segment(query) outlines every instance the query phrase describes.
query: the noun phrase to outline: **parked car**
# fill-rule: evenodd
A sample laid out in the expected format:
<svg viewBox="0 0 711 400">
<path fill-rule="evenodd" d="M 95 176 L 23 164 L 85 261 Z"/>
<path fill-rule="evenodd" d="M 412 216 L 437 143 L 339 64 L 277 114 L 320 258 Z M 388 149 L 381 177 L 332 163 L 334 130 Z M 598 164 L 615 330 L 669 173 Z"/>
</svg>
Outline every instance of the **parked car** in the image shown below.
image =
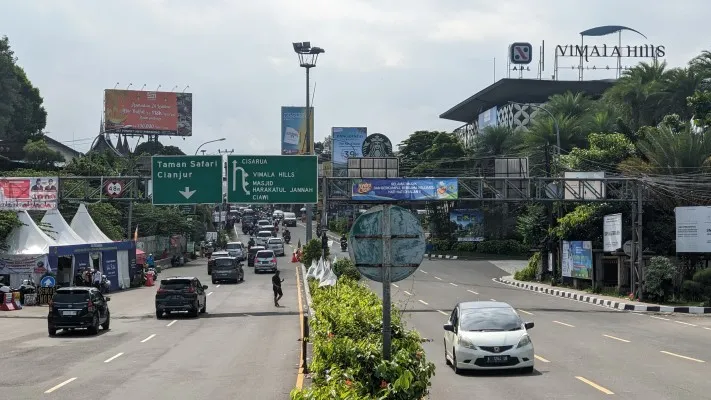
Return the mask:
<svg viewBox="0 0 711 400">
<path fill-rule="evenodd" d="M 244 252 L 244 246 L 242 242 L 229 242 L 226 246 L 226 250 L 229 254 L 230 257 L 234 257 L 241 261 L 247 258 Z"/>
<path fill-rule="evenodd" d="M 255 257 L 254 268 L 254 272 L 257 273 L 264 271 L 269 272 L 276 272 L 277 268 L 277 259 L 275 254 L 273 250 L 261 250 L 256 253 Z"/>
<path fill-rule="evenodd" d="M 266 247 L 262 246 L 254 246 L 249 249 L 248 254 L 247 262 L 249 267 L 253 267 L 255 263 L 255 257 L 257 253 L 258 252 L 262 250 L 266 250 Z"/>
<path fill-rule="evenodd" d="M 206 285 L 202 285 L 197 277 L 172 277 L 161 280 L 159 288 L 155 296 L 156 318 L 160 319 L 164 314 L 169 314 L 176 311 L 186 311 L 192 316 L 197 317 L 199 313 L 206 313 L 206 295 L 205 290 L 209 287 Z"/>
<path fill-rule="evenodd" d="M 285 212 L 284 214 L 283 221 L 283 225 L 289 227 L 293 227 L 297 226 L 297 221 L 296 214 L 291 212 Z"/>
<path fill-rule="evenodd" d="M 220 281 L 231 281 L 236 283 L 239 282 L 244 281 L 244 271 L 240 262 L 241 261 L 234 257 L 223 257 L 215 259 L 213 268 L 212 279 L 212 283 L 215 284 Z"/>
<path fill-rule="evenodd" d="M 269 238 L 267 244 L 267 248 L 274 251 L 277 256 L 284 256 L 285 254 L 285 247 L 284 242 L 282 238 Z"/>
<path fill-rule="evenodd" d="M 207 271 L 208 275 L 212 275 L 212 270 L 214 266 L 214 260 L 217 258 L 225 257 L 229 257 L 230 256 L 228 252 L 226 251 L 218 251 L 213 253 L 212 253 L 211 257 L 208 260 L 207 267 Z"/>
<path fill-rule="evenodd" d="M 91 287 L 65 287 L 57 289 L 50 302 L 48 310 L 48 332 L 49 336 L 55 336 L 59 329 L 66 330 L 81 329 L 85 328 L 92 334 L 97 334 L 100 327 L 108 331 L 110 324 L 110 311 L 107 303 L 110 301 L 110 297 L 104 297 L 98 289 Z"/>
<path fill-rule="evenodd" d="M 260 230 L 255 237 L 255 240 L 256 244 L 262 246 L 267 247 L 268 240 L 273 237 L 273 232 L 270 228 L 270 230 Z"/>
<path fill-rule="evenodd" d="M 527 331 L 534 327 L 534 322 L 523 322 L 516 311 L 507 303 L 491 301 L 472 301 L 457 304 L 452 312 L 448 322 L 444 326 L 444 340 L 445 360 L 447 364 L 452 366 L 455 373 L 459 374 L 464 369 L 474 370 L 519 369 L 525 373 L 532 373 L 534 369 L 534 349 L 533 344 Z"/>
</svg>

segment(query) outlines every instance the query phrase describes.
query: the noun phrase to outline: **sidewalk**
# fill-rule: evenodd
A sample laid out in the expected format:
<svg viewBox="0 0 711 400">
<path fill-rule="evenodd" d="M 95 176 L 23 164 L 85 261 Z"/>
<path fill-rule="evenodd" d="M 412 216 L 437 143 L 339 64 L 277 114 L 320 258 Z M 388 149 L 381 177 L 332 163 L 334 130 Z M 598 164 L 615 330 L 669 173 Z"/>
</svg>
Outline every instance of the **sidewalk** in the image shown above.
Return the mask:
<svg viewBox="0 0 711 400">
<path fill-rule="evenodd" d="M 527 290 L 539 292 L 554 296 L 561 297 L 615 309 L 636 312 L 688 313 L 689 314 L 711 314 L 711 307 L 675 306 L 666 306 L 632 301 L 616 297 L 592 294 L 583 291 L 567 288 L 555 287 L 544 283 L 520 281 L 516 280 L 511 276 L 498 278 L 493 281 Z"/>
</svg>

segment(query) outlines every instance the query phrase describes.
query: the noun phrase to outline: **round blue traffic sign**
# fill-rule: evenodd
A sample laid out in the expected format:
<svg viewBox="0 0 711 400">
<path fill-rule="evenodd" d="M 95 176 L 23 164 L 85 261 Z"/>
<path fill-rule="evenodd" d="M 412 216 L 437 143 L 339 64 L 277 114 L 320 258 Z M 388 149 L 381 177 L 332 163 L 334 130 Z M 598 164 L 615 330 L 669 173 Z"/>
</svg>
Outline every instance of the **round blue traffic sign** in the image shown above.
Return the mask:
<svg viewBox="0 0 711 400">
<path fill-rule="evenodd" d="M 353 225 L 349 237 L 349 255 L 362 275 L 372 280 L 379 282 L 383 282 L 383 265 L 390 265 L 390 282 L 396 282 L 405 279 L 416 271 L 425 256 L 425 237 L 423 229 L 417 217 L 411 212 L 401 207 L 388 205 L 379 205 L 372 208 L 360 215 Z"/>
<path fill-rule="evenodd" d="M 53 287 L 56 285 L 56 281 L 54 277 L 50 275 L 47 275 L 40 280 L 40 286 L 43 287 Z"/>
</svg>

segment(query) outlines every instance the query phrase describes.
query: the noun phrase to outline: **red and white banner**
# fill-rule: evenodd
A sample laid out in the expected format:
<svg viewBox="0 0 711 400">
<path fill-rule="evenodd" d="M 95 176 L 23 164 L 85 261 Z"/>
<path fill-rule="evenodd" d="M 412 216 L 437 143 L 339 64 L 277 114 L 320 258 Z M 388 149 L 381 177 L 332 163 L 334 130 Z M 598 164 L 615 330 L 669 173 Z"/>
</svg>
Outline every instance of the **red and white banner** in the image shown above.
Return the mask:
<svg viewBox="0 0 711 400">
<path fill-rule="evenodd" d="M 58 177 L 0 177 L 0 210 L 45 210 L 56 209 L 58 204 Z"/>
</svg>

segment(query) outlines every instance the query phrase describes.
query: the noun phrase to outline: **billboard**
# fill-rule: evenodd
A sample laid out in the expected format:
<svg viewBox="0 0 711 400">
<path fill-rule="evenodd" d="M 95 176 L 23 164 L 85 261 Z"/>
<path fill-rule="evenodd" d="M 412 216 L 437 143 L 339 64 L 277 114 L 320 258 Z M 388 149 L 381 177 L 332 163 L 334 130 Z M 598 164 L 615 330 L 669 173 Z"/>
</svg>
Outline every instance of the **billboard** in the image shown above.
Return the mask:
<svg viewBox="0 0 711 400">
<path fill-rule="evenodd" d="M 334 176 L 347 176 L 348 158 L 363 157 L 362 149 L 363 144 L 367 136 L 367 128 L 363 127 L 332 127 L 333 162 Z"/>
<path fill-rule="evenodd" d="M 105 93 L 105 113 L 104 118 L 105 124 L 104 128 L 106 132 L 138 135 L 142 134 L 184 136 L 192 136 L 192 93 L 159 92 L 107 89 Z"/>
<path fill-rule="evenodd" d="M 352 192 L 352 200 L 378 200 L 382 201 L 419 200 L 456 200 L 458 197 L 458 182 L 456 178 L 404 178 L 400 179 L 353 179 Z"/>
<path fill-rule="evenodd" d="M 603 250 L 606 252 L 614 252 L 623 247 L 622 236 L 622 213 L 604 215 L 603 226 Z"/>
<path fill-rule="evenodd" d="M 593 258 L 591 241 L 563 241 L 561 266 L 563 277 L 582 279 L 592 279 Z"/>
<path fill-rule="evenodd" d="M 497 107 L 493 107 L 479 114 L 478 119 L 478 128 L 480 131 L 487 127 L 495 127 L 498 125 L 497 116 L 498 111 Z"/>
<path fill-rule="evenodd" d="M 711 252 L 711 207 L 703 206 L 694 206 L 690 207 L 675 207 L 675 214 L 676 236 L 676 253 L 707 253 Z"/>
<path fill-rule="evenodd" d="M 458 242 L 480 242 L 484 240 L 484 219 L 483 214 L 480 210 L 474 209 L 456 209 L 450 211 L 449 215 L 451 224 L 456 225 L 455 234 Z"/>
<path fill-rule="evenodd" d="M 19 211 L 24 210 L 45 210 L 56 209 L 58 204 L 58 177 L 0 177 L 0 210 L 15 210 Z"/>
<path fill-rule="evenodd" d="M 309 149 L 313 149 L 314 139 L 314 108 L 310 107 L 310 121 L 309 125 L 311 134 L 309 140 L 309 146 L 307 146 L 306 137 L 306 107 L 281 107 L 281 155 L 304 155 L 309 154 Z"/>
</svg>

